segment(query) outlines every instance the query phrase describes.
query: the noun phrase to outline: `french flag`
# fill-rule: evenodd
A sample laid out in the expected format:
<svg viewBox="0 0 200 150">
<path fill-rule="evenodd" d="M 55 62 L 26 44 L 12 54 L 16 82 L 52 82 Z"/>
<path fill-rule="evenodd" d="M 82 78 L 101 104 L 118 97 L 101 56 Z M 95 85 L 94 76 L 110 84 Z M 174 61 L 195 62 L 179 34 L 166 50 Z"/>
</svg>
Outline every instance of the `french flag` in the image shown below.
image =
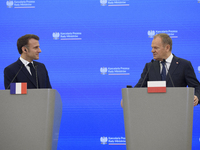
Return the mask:
<svg viewBox="0 0 200 150">
<path fill-rule="evenodd" d="M 166 81 L 148 81 L 147 84 L 148 93 L 166 93 Z"/>
<path fill-rule="evenodd" d="M 10 94 L 27 94 L 27 83 L 11 83 L 10 88 Z"/>
</svg>

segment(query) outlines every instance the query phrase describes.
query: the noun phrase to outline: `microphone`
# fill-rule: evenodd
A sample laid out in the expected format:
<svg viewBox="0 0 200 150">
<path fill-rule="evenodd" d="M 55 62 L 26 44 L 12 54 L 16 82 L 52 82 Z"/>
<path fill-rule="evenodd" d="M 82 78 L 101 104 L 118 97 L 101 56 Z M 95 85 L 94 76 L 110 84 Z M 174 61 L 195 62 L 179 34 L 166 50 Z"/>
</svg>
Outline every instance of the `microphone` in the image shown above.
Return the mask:
<svg viewBox="0 0 200 150">
<path fill-rule="evenodd" d="M 167 71 L 169 75 L 170 80 L 173 86 L 174 87 L 175 87 L 173 81 L 171 77 L 171 75 L 166 65 L 166 61 L 167 60 L 163 59 L 163 62 L 165 62 L 165 68 L 167 68 Z"/>
<path fill-rule="evenodd" d="M 24 64 L 23 64 L 18 71 L 12 80 L 9 85 L 6 89 L 9 89 L 10 87 L 10 85 L 15 79 L 21 70 L 24 66 Z"/>
<path fill-rule="evenodd" d="M 37 69 L 37 65 L 35 65 L 35 70 L 36 76 L 36 80 L 37 90 L 38 88 L 38 82 Z"/>
<path fill-rule="evenodd" d="M 153 64 L 154 60 L 153 58 L 151 61 L 150 67 L 149 67 L 147 72 L 140 87 L 142 87 L 147 76 L 147 74 L 148 74 L 152 64 Z"/>
<path fill-rule="evenodd" d="M 131 85 L 127 85 L 127 88 L 132 88 L 132 86 Z"/>
</svg>

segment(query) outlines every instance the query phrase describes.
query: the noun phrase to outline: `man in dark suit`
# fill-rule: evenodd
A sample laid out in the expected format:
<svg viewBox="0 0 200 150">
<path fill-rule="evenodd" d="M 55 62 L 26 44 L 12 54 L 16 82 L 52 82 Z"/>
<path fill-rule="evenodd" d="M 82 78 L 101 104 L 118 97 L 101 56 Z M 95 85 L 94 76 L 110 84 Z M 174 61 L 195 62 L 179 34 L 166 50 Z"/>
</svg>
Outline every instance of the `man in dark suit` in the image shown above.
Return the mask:
<svg viewBox="0 0 200 150">
<path fill-rule="evenodd" d="M 147 87 L 147 81 L 158 81 L 162 80 L 161 77 L 161 73 L 163 66 L 161 63 L 164 59 L 165 62 L 166 72 L 166 86 L 169 87 L 186 87 L 186 86 L 195 88 L 194 105 L 195 106 L 199 103 L 200 93 L 200 85 L 198 80 L 197 79 L 193 68 L 191 62 L 181 58 L 176 57 L 176 56 L 171 53 L 172 49 L 172 40 L 169 36 L 169 35 L 162 33 L 155 35 L 151 45 L 152 49 L 153 57 L 156 60 L 146 64 L 140 79 L 138 83 L 134 86 L 137 87 Z"/>
<path fill-rule="evenodd" d="M 27 82 L 27 87 L 28 89 L 39 88 L 52 88 L 49 79 L 48 73 L 46 68 L 44 64 L 34 61 L 32 60 L 38 60 L 39 58 L 39 53 L 41 53 L 41 51 L 39 43 L 39 37 L 36 35 L 30 34 L 26 34 L 18 39 L 17 43 L 17 47 L 19 52 L 21 55 L 19 59 L 15 62 L 4 69 L 4 83 L 5 89 L 9 89 L 10 87 L 10 83 L 15 82 Z"/>
<path fill-rule="evenodd" d="M 194 102 L 194 106 L 198 105 L 200 97 L 200 85 L 198 80 L 197 79 L 193 68 L 191 62 L 181 58 L 176 57 L 176 56 L 171 53 L 172 49 L 172 40 L 168 35 L 164 33 L 160 33 L 160 34 L 155 35 L 151 45 L 154 61 L 150 61 L 152 62 L 146 64 L 141 75 L 141 77 L 135 87 L 147 87 L 147 81 L 157 81 L 166 80 L 166 86 L 169 87 L 186 87 L 186 86 L 195 88 Z M 165 76 L 161 76 L 163 75 L 162 71 L 164 71 Z M 123 104 L 121 100 L 121 105 L 123 108 Z"/>
</svg>

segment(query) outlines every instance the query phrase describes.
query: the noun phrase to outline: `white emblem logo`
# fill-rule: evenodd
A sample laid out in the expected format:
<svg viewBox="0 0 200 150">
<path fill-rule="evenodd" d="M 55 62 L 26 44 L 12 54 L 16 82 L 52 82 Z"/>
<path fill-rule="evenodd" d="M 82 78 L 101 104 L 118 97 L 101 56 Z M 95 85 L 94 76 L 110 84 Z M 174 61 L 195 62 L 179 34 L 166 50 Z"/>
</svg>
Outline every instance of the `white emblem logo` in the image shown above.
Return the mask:
<svg viewBox="0 0 200 150">
<path fill-rule="evenodd" d="M 200 74 L 200 66 L 198 66 L 198 70 Z"/>
<path fill-rule="evenodd" d="M 59 32 L 53 32 L 52 37 L 53 35 L 53 39 L 58 40 L 60 35 Z"/>
<path fill-rule="evenodd" d="M 12 8 L 13 6 L 13 1 L 10 1 L 10 0 L 6 2 L 6 4 L 8 8 Z"/>
<path fill-rule="evenodd" d="M 104 136 L 100 138 L 101 144 L 105 145 L 106 143 L 107 145 L 108 138 Z"/>
<path fill-rule="evenodd" d="M 107 75 L 107 67 L 101 67 L 100 70 L 101 74 L 105 75 L 106 73 Z"/>
<path fill-rule="evenodd" d="M 106 6 L 107 4 L 107 0 L 100 0 L 101 6 Z"/>
<path fill-rule="evenodd" d="M 149 38 L 153 38 L 154 34 L 155 36 L 155 31 L 153 30 L 148 31 L 147 33 L 149 37 Z"/>
</svg>

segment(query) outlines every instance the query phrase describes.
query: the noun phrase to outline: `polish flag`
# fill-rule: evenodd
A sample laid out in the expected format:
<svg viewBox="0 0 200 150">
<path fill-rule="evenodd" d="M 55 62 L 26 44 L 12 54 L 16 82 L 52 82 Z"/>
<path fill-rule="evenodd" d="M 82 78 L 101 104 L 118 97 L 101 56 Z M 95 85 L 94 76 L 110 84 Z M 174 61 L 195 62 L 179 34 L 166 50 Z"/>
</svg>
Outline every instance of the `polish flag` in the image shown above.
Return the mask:
<svg viewBox="0 0 200 150">
<path fill-rule="evenodd" d="M 147 84 L 148 93 L 166 93 L 166 81 L 148 81 Z"/>
<path fill-rule="evenodd" d="M 10 88 L 10 94 L 27 94 L 27 83 L 11 83 Z"/>
</svg>

